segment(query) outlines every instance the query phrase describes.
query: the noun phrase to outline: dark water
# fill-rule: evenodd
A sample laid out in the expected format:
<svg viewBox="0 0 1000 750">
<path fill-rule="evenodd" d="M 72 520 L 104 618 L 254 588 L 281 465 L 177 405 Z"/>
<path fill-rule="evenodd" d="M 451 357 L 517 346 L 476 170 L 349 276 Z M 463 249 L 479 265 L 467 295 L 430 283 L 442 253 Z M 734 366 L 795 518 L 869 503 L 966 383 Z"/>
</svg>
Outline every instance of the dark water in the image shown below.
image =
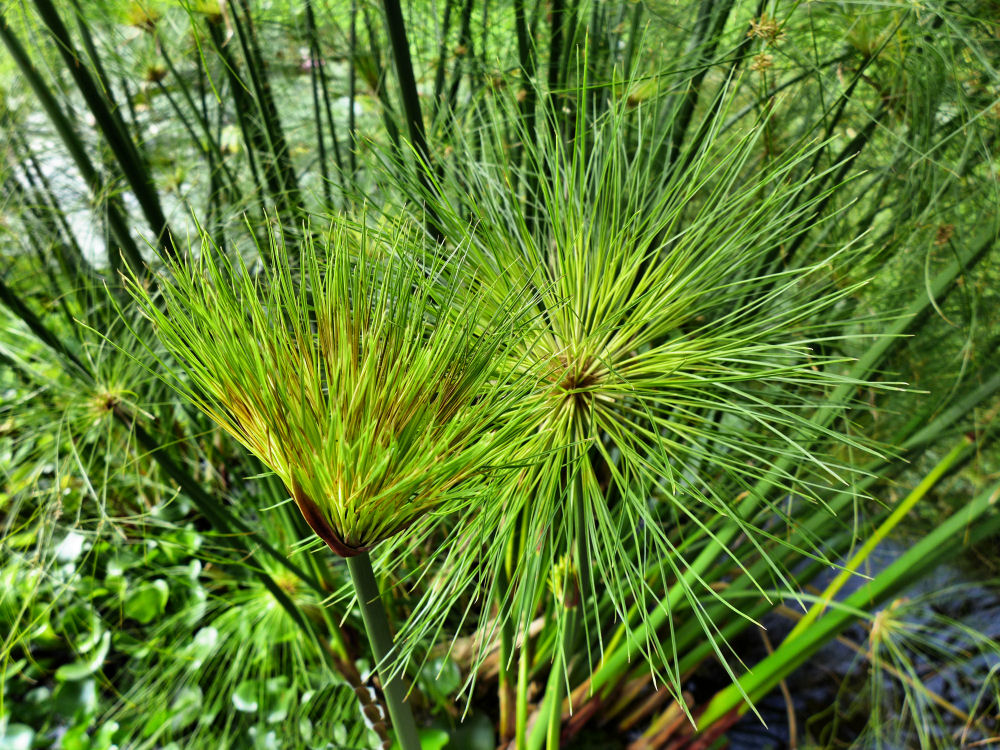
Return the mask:
<svg viewBox="0 0 1000 750">
<path fill-rule="evenodd" d="M 993 686 L 976 712 L 979 717 L 992 717 L 992 732 L 968 735 L 967 743 L 1000 735 L 997 700 L 1000 684 L 1000 582 L 976 581 L 978 570 L 951 565 L 941 567 L 898 596 L 892 618 L 903 634 L 892 641 L 899 644 L 923 686 L 968 713 L 988 679 Z M 902 750 L 927 746 L 944 749 L 958 748 L 964 722 L 942 710 L 939 721 L 930 722 L 923 740 L 913 732 L 912 721 L 893 725 L 906 701 L 899 679 L 883 671 L 880 684 L 875 685 L 867 657 L 841 642 L 837 641 L 828 644 L 785 680 L 795 714 L 796 747 Z M 792 730 L 785 696 L 777 689 L 756 704 L 759 717 L 749 712 L 726 735 L 728 750 L 783 750 L 790 747 Z M 713 662 L 704 664 L 685 687 L 695 696 L 695 706 L 704 704 L 730 681 L 725 671 Z M 624 737 L 596 728 L 582 733 L 568 746 L 573 750 L 614 750 L 624 747 L 642 732 Z M 760 634 L 754 627 L 731 643 L 750 666 L 768 655 Z M 883 569 L 906 549 L 903 544 L 889 540 L 880 545 L 871 558 L 871 574 Z M 777 647 L 795 624 L 785 617 L 772 614 L 763 620 L 771 644 Z M 867 651 L 870 629 L 858 624 L 845 631 L 842 636 Z M 874 705 L 882 706 L 880 738 L 873 736 L 870 725 Z M 860 586 L 864 580 L 856 579 L 845 587 L 842 597 Z M 821 590 L 835 573 L 830 572 L 814 583 Z"/>
<path fill-rule="evenodd" d="M 1000 733 L 995 695 L 1000 688 L 1000 582 L 973 582 L 977 571 L 955 565 L 942 566 L 899 595 L 892 616 L 900 632 L 892 636 L 892 642 L 898 644 L 922 685 L 964 711 L 970 712 L 986 681 L 992 681 L 993 708 L 986 693 L 976 715 L 992 718 L 992 732 L 968 735 L 967 743 Z M 915 734 L 910 721 L 894 727 L 893 722 L 905 713 L 905 697 L 900 680 L 883 669 L 880 684 L 874 684 L 869 659 L 839 641 L 828 644 L 785 680 L 796 714 L 796 734 L 799 747 L 839 747 L 860 749 L 879 746 L 887 750 L 921 747 L 928 743 L 937 748 L 956 748 L 965 722 L 942 710 L 937 721 L 929 721 L 923 741 Z M 790 747 L 790 728 L 786 697 L 777 689 L 759 703 L 757 709 L 764 721 L 748 713 L 727 735 L 730 750 L 779 750 Z M 887 566 L 906 549 L 898 542 L 886 541 L 872 556 L 873 573 Z M 763 621 L 772 643 L 777 645 L 792 627 L 788 620 L 775 615 Z M 758 633 L 748 633 L 745 644 L 749 664 L 767 655 Z M 867 650 L 870 645 L 870 629 L 856 624 L 843 633 L 843 637 Z M 870 722 L 875 705 L 881 706 L 882 730 L 877 741 Z M 707 699 L 714 691 L 695 684 L 699 699 Z M 844 594 L 864 583 L 855 579 Z M 825 586 L 832 574 L 816 582 L 819 588 Z M 721 678 L 706 675 L 710 684 Z"/>
</svg>

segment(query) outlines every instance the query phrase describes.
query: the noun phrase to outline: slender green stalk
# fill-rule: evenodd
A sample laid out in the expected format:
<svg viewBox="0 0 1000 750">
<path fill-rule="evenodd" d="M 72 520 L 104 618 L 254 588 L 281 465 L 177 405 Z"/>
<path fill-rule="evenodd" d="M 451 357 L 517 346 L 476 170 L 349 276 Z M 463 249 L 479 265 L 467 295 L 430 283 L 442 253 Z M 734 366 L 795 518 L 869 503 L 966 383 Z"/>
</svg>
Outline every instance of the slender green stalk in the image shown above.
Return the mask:
<svg viewBox="0 0 1000 750">
<path fill-rule="evenodd" d="M 536 51 L 533 40 L 533 28 L 529 26 L 524 0 L 515 0 L 514 9 L 520 73 L 524 95 L 519 104 L 519 113 L 524 133 L 534 133 L 536 128 L 536 86 L 533 81 L 536 65 Z M 535 213 L 534 206 L 537 189 L 538 174 L 529 171 L 524 189 L 527 200 L 526 225 L 530 228 L 535 224 Z M 526 155 L 525 147 L 518 139 L 514 139 L 513 163 L 518 169 L 513 170 L 512 189 L 515 193 L 518 189 L 518 182 L 521 172 L 520 168 Z"/>
<path fill-rule="evenodd" d="M 846 177 L 854 161 L 862 152 L 870 141 L 882 119 L 887 113 L 888 109 L 883 103 L 872 115 L 866 126 L 840 151 L 833 161 L 839 166 L 836 171 L 825 175 L 825 179 L 819 181 L 805 202 L 813 205 L 811 212 L 814 220 L 819 221 L 833 194 L 827 187 L 827 178 L 832 185 L 840 184 Z M 779 264 L 790 265 L 807 238 L 805 234 L 800 234 L 781 255 L 773 253 L 767 270 L 772 271 L 777 269 Z"/>
<path fill-rule="evenodd" d="M 526 637 L 522 642 L 519 652 L 516 701 L 515 716 L 515 750 L 525 750 L 527 737 L 528 705 L 528 687 L 530 679 L 530 666 L 531 662 L 530 649 L 530 642 Z"/>
<path fill-rule="evenodd" d="M 348 105 L 348 128 L 350 177 L 353 181 L 357 171 L 355 105 L 357 96 L 356 85 L 357 80 L 356 71 L 357 39 L 357 0 L 351 0 L 349 30 Z"/>
<path fill-rule="evenodd" d="M 258 193 L 264 194 L 264 184 L 261 177 L 258 159 L 268 150 L 258 119 L 250 116 L 254 108 L 253 99 L 237 72 L 237 64 L 231 53 L 223 32 L 218 23 L 208 19 L 206 23 L 210 38 L 223 65 L 230 88 L 237 122 L 246 146 L 245 151 L 252 178 Z M 280 185 L 272 171 L 265 166 L 264 170 L 268 193 L 279 203 L 283 194 Z"/>
<path fill-rule="evenodd" d="M 500 742 L 507 742 L 515 736 L 514 719 L 515 689 L 511 666 L 512 657 L 515 641 L 515 627 L 510 617 L 502 619 L 500 631 L 500 641 L 498 663 L 498 690 L 500 719 L 499 725 Z M 498 615 L 502 617 L 506 599 L 509 595 L 510 583 L 508 569 L 502 567 L 495 598 Z M 511 536 L 509 544 L 508 560 L 512 555 L 512 549 L 515 539 Z"/>
<path fill-rule="evenodd" d="M 473 58 L 472 37 L 470 31 L 471 19 L 474 0 L 465 0 L 462 12 L 458 41 L 461 52 L 457 57 L 444 108 L 447 113 L 454 110 L 463 72 L 463 61 Z"/>
<path fill-rule="evenodd" d="M 157 90 L 170 105 L 179 120 L 188 132 L 191 140 L 205 157 L 210 173 L 213 186 L 209 193 L 209 211 L 213 210 L 219 203 L 225 204 L 231 201 L 233 196 L 239 194 L 237 179 L 223 154 L 219 139 L 213 131 L 208 112 L 198 108 L 189 86 L 177 67 L 167 49 L 163 46 L 160 55 L 175 85 L 169 86 L 163 81 L 156 81 Z M 175 89 L 179 91 L 187 107 L 194 117 L 188 117 L 172 93 Z M 225 177 L 225 185 L 221 181 L 221 177 Z M 199 76 L 199 81 L 205 80 Z"/>
<path fill-rule="evenodd" d="M 269 79 L 256 43 L 255 31 L 247 9 L 243 4 L 230 3 L 230 14 L 236 34 L 231 40 L 225 29 L 214 18 L 206 21 L 210 39 L 224 67 L 233 99 L 236 118 L 245 142 L 247 155 L 255 182 L 261 186 L 257 163 L 262 172 L 268 195 L 275 203 L 281 216 L 290 227 L 296 225 L 301 217 L 302 200 L 285 135 L 274 102 Z M 241 69 L 232 51 L 232 39 L 238 40 L 244 64 Z"/>
<path fill-rule="evenodd" d="M 554 644 L 553 649 L 552 661 L 541 703 L 536 711 L 535 722 L 527 735 L 524 747 L 528 750 L 540 750 L 543 746 L 548 750 L 557 750 L 560 746 L 562 707 L 567 679 L 566 672 L 568 664 L 567 654 L 571 652 L 574 645 L 578 622 L 579 602 L 568 610 L 562 620 L 562 631 L 559 637 L 561 642 Z"/>
<path fill-rule="evenodd" d="M 393 643 L 388 620 L 381 599 L 368 552 L 347 558 L 347 563 L 360 607 L 365 627 L 382 679 L 382 687 L 393 728 L 402 750 L 420 750 L 421 746 L 415 722 L 409 705 L 405 700 L 405 691 L 401 678 L 390 674 L 382 669 L 382 665 L 393 647 Z"/>
<path fill-rule="evenodd" d="M 713 127 L 713 122 L 721 107 L 726 100 L 725 89 L 738 75 L 740 68 L 749 55 L 753 42 L 752 34 L 746 34 L 733 52 L 731 62 L 718 91 L 711 104 L 712 116 L 705 117 L 693 135 L 686 140 L 686 155 L 678 163 L 676 168 L 682 173 L 695 157 L 701 145 Z M 671 159 L 679 159 L 698 101 L 703 80 L 709 69 L 707 63 L 693 76 L 690 88 L 678 111 L 677 119 L 672 122 L 674 129 Z M 713 55 L 732 5 L 731 4 L 720 12 L 719 25 L 711 31 L 708 46 L 704 53 L 705 60 Z M 753 18 L 760 18 L 765 5 L 765 0 L 759 0 Z"/>
<path fill-rule="evenodd" d="M 411 141 L 419 156 L 429 165 L 430 153 L 426 142 L 423 119 L 413 69 L 405 22 L 403 18 L 400 3 L 396 0 L 383 0 L 382 6 L 399 85 L 401 98 Z"/>
<path fill-rule="evenodd" d="M 281 188 L 280 203 L 291 219 L 298 219 L 303 205 L 294 167 L 291 161 L 291 154 L 274 99 L 269 76 L 259 45 L 250 7 L 246 0 L 229 0 L 230 14 L 243 54 L 253 94 L 253 101 L 261 122 L 261 133 L 266 139 L 267 148 L 264 154 L 265 161 Z"/>
<path fill-rule="evenodd" d="M 450 0 L 446 0 L 443 20 L 439 36 L 438 57 L 435 67 L 435 75 L 432 108 L 432 123 L 441 107 L 446 75 L 446 60 L 448 56 L 448 38 L 451 27 L 452 12 L 454 3 Z"/>
<path fill-rule="evenodd" d="M 419 182 L 425 190 L 433 190 L 433 185 L 428 175 L 428 169 L 432 163 L 431 153 L 426 138 L 422 112 L 418 95 L 406 30 L 406 26 L 398 0 L 383 0 L 382 4 L 384 20 L 389 37 L 404 112 L 412 145 L 418 159 L 421 163 L 416 165 L 416 171 Z M 439 243 L 445 240 L 434 210 L 428 207 L 426 211 L 426 223 L 429 234 Z"/>
<path fill-rule="evenodd" d="M 965 543 L 973 543 L 995 533 L 1000 526 L 1000 514 L 994 513 L 985 520 L 977 523 L 980 516 L 995 508 L 1000 487 L 998 482 L 982 492 L 909 549 L 880 574 L 845 600 L 843 606 L 828 613 L 816 622 L 799 637 L 784 643 L 735 684 L 730 685 L 714 697 L 698 721 L 699 730 L 708 727 L 733 710 L 746 711 L 749 707 L 742 702 L 745 694 L 752 700 L 759 699 L 823 645 L 850 625 L 862 609 L 870 610 L 962 548 Z"/>
<path fill-rule="evenodd" d="M 383 112 L 383 123 L 388 138 L 394 150 L 396 158 L 402 163 L 403 153 L 401 146 L 399 129 L 396 122 L 396 114 L 395 109 L 387 94 L 386 80 L 387 74 L 382 61 L 382 52 L 378 40 L 373 21 L 369 13 L 367 4 L 362 4 L 361 10 L 368 39 L 371 69 L 367 72 L 368 84 L 375 91 Z M 352 45 L 352 61 L 358 59 Z M 352 94 L 350 103 L 353 111 L 355 100 Z M 356 141 L 356 132 L 352 124 L 351 129 Z"/>
<path fill-rule="evenodd" d="M 498 687 L 500 719 L 499 724 L 501 741 L 509 741 L 514 735 L 515 730 L 512 726 L 514 722 L 515 689 L 510 666 L 510 656 L 512 652 L 514 639 L 514 630 L 513 623 L 508 619 L 502 624 L 498 666 Z"/>
<path fill-rule="evenodd" d="M 20 41 L 6 22 L 4 16 L 0 12 L 0 37 L 62 140 L 94 198 L 99 199 L 106 194 L 106 185 L 87 152 L 86 147 L 64 111 L 32 62 Z M 145 271 L 140 252 L 130 233 L 129 224 L 120 201 L 112 195 L 105 202 L 109 229 L 134 271 L 141 274 Z"/>
<path fill-rule="evenodd" d="M 639 31 L 644 7 L 642 3 L 635 3 L 632 9 L 632 15 L 631 26 L 624 44 L 624 55 L 622 69 L 625 75 L 631 75 L 633 68 L 633 63 L 637 44 L 641 41 Z"/>
<path fill-rule="evenodd" d="M 575 640 L 577 625 L 577 610 L 579 604 L 568 614 L 563 635 L 561 648 L 557 648 L 546 689 L 545 700 L 548 710 L 545 737 L 546 746 L 547 750 L 559 750 L 561 745 L 562 715 L 562 705 L 565 694 L 566 677 L 565 673 L 568 667 L 568 655 L 571 651 Z M 539 724 L 543 723 L 540 717 Z"/>
<path fill-rule="evenodd" d="M 319 167 L 324 179 L 323 194 L 328 206 L 334 206 L 330 186 L 323 139 L 323 117 L 325 113 L 327 126 L 330 132 L 330 142 L 333 147 L 333 158 L 337 165 L 337 171 L 342 182 L 344 175 L 344 160 L 340 153 L 340 140 L 337 135 L 337 129 L 333 116 L 333 110 L 330 104 L 330 85 L 326 73 L 327 62 L 320 47 L 319 34 L 316 24 L 316 15 L 311 4 L 308 0 L 305 4 L 306 14 L 306 28 L 309 35 L 309 42 L 313 64 L 310 69 L 313 92 L 313 110 L 315 114 L 317 140 L 320 152 L 320 158 L 323 162 Z M 322 92 L 323 110 L 320 112 L 319 97 Z"/>
<path fill-rule="evenodd" d="M 324 71 L 326 62 L 322 56 L 312 3 L 306 0 L 304 7 L 306 23 L 306 31 L 309 41 L 310 78 L 319 163 L 324 201 L 326 205 L 332 208 L 334 204 L 331 189 L 331 180 L 329 171 L 324 133 L 323 116 L 320 100 L 320 91 L 321 87 L 324 103 L 328 104 L 329 100 Z M 331 117 L 331 138 L 339 171 L 343 174 L 343 166 L 340 158 L 336 135 Z"/>
<path fill-rule="evenodd" d="M 574 651 L 581 628 L 585 629 L 585 608 L 587 604 L 583 598 L 592 587 L 587 536 L 586 500 L 582 485 L 582 475 L 578 472 L 572 482 L 571 502 L 575 519 L 575 564 L 572 575 L 567 575 L 563 585 L 562 595 L 567 609 L 562 626 L 561 643 L 556 645 L 542 704 L 539 708 L 538 719 L 528 740 L 528 750 L 539 748 L 543 737 L 547 750 L 559 750 L 562 729 L 562 706 L 567 687 L 570 656 Z"/>
<path fill-rule="evenodd" d="M 970 441 L 966 439 L 956 445 L 906 497 L 866 540 L 861 547 L 844 568 L 824 590 L 820 601 L 816 602 L 788 635 L 787 640 L 799 637 L 822 613 L 835 596 L 864 563 L 875 548 L 926 494 L 948 470 L 950 470 L 965 452 L 967 445 Z"/>
<path fill-rule="evenodd" d="M 150 227 L 155 234 L 158 242 L 167 256 L 175 256 L 178 252 L 151 173 L 118 113 L 109 106 L 108 95 L 94 79 L 87 68 L 82 64 L 68 31 L 51 0 L 35 0 L 35 5 L 43 22 L 57 42 L 56 46 L 64 60 L 67 69 L 73 77 L 109 146 L 118 166 L 128 182 Z"/>
<path fill-rule="evenodd" d="M 564 31 L 564 17 L 567 13 L 565 0 L 553 0 L 550 13 L 551 24 L 549 42 L 548 81 L 548 94 L 551 98 L 562 83 L 560 65 L 562 54 Z"/>
<path fill-rule="evenodd" d="M 695 71 L 686 87 L 686 92 L 677 104 L 671 106 L 669 117 L 670 139 L 664 142 L 656 160 L 663 159 L 665 168 L 672 169 L 684 147 L 685 139 L 696 109 L 704 80 L 721 39 L 721 34 L 734 4 L 733 0 L 704 0 L 699 8 L 698 35 L 689 46 L 690 65 Z M 697 140 L 688 146 L 689 151 L 697 151 L 699 144 Z M 698 133 L 703 138 L 708 131 Z"/>
</svg>

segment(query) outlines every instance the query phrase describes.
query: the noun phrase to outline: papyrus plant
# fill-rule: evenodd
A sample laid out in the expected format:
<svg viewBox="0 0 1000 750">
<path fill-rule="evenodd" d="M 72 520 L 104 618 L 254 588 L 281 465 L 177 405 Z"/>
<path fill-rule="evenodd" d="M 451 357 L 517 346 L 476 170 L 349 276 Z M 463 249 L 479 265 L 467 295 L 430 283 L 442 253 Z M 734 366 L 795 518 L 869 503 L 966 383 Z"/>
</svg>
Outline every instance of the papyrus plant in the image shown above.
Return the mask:
<svg viewBox="0 0 1000 750">
<path fill-rule="evenodd" d="M 523 378 L 499 376 L 495 366 L 514 342 L 524 296 L 484 317 L 467 292 L 459 296 L 442 281 L 441 264 L 460 262 L 458 258 L 431 260 L 404 226 L 375 230 L 337 219 L 323 236 L 310 239 L 296 263 L 291 263 L 279 236 L 271 235 L 268 268 L 255 273 L 240 259 L 232 261 L 204 235 L 199 249 L 157 274 L 155 292 L 135 280 L 129 289 L 152 321 L 172 361 L 163 363 L 180 392 L 280 477 L 309 525 L 334 552 L 347 559 L 376 657 L 383 660 L 392 645 L 367 551 L 383 540 L 405 531 L 418 535 L 439 516 L 463 512 L 473 499 L 491 492 L 491 471 L 503 465 L 522 430 L 507 416 L 521 396 Z M 390 713 L 404 748 L 418 747 L 412 717 L 402 701 L 402 684 L 388 677 L 384 680 Z"/>
<path fill-rule="evenodd" d="M 440 567 L 443 590 L 458 593 L 468 575 L 485 575 L 514 642 L 535 617 L 560 565 L 572 559 L 578 593 L 547 613 L 562 623 L 552 648 L 550 679 L 533 730 L 526 727 L 527 702 L 519 683 L 517 727 L 510 734 L 530 747 L 558 746 L 565 684 L 573 661 L 580 676 L 612 654 L 629 662 L 639 654 L 680 698 L 682 679 L 674 631 L 692 624 L 723 663 L 732 655 L 715 605 L 727 606 L 726 617 L 743 615 L 710 584 L 710 571 L 722 559 L 746 572 L 746 564 L 729 549 L 739 537 L 750 541 L 767 565 L 745 579 L 752 589 L 793 588 L 780 554 L 765 551 L 772 541 L 805 559 L 827 560 L 817 538 L 789 542 L 771 529 L 797 526 L 797 517 L 822 510 L 829 490 L 849 484 L 855 458 L 879 453 L 842 418 L 862 382 L 851 372 L 849 300 L 863 286 L 843 273 L 864 240 L 794 253 L 802 237 L 823 227 L 817 215 L 826 175 L 810 168 L 820 143 L 808 143 L 752 168 L 766 123 L 737 136 L 721 133 L 729 100 L 702 126 L 709 135 L 671 164 L 662 157 L 667 134 L 657 127 L 655 112 L 623 102 L 594 117 L 583 109 L 589 93 L 582 88 L 566 93 L 566 109 L 539 107 L 546 119 L 535 134 L 517 130 L 515 107 L 496 106 L 478 129 L 456 126 L 455 132 L 471 132 L 462 153 L 485 155 L 467 160 L 432 193 L 423 193 L 445 235 L 453 235 L 473 217 L 470 262 L 492 277 L 493 288 L 533 286 L 539 290 L 537 335 L 520 343 L 507 366 L 536 362 L 544 373 L 520 409 L 534 436 L 526 451 L 539 459 L 526 465 L 503 502 L 492 505 L 484 536 L 478 570 L 455 574 L 462 561 Z M 435 591 L 403 635 L 418 640 L 450 603 Z M 508 126 L 518 134 L 522 158 L 504 142 Z"/>
</svg>

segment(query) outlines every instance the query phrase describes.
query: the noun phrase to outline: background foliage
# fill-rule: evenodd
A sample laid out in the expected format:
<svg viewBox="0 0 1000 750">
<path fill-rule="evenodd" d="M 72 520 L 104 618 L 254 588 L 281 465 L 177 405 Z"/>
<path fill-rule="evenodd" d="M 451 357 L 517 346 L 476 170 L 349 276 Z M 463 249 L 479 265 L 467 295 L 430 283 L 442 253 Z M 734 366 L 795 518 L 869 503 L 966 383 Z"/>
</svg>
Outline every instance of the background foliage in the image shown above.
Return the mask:
<svg viewBox="0 0 1000 750">
<path fill-rule="evenodd" d="M 465 249 L 473 267 L 501 270 L 555 266 L 551 281 L 575 280 L 551 306 L 604 298 L 607 322 L 586 336 L 659 321 L 643 356 L 665 341 L 698 342 L 716 319 L 742 309 L 747 326 L 732 339 L 771 341 L 769 319 L 749 314 L 750 291 L 788 321 L 787 296 L 770 297 L 770 275 L 794 280 L 806 314 L 795 323 L 813 345 L 817 377 L 779 383 L 758 374 L 743 378 L 763 406 L 738 413 L 719 400 L 689 405 L 690 430 L 668 458 L 640 438 L 648 413 L 614 439 L 610 422 L 597 431 L 606 456 L 575 455 L 551 467 L 506 534 L 481 541 L 480 557 L 447 543 L 449 526 L 385 549 L 385 602 L 411 656 L 407 669 L 427 746 L 490 747 L 512 738 L 518 747 L 612 735 L 632 747 L 708 747 L 737 721 L 744 693 L 765 713 L 775 689 L 804 718 L 816 709 L 809 684 L 790 682 L 793 669 L 846 633 L 860 666 L 845 677 L 839 709 L 785 729 L 803 745 L 962 747 L 998 735 L 997 616 L 995 573 L 997 453 L 992 442 L 998 400 L 997 197 L 1000 33 L 995 2 L 864 2 L 502 3 L 150 2 L 39 0 L 4 4 L 0 17 L 3 220 L 0 224 L 0 363 L 2 730 L 3 747 L 377 747 L 388 737 L 356 612 L 342 596 L 346 570 L 317 551 L 279 481 L 156 378 L 156 333 L 126 295 L 118 272 L 184 253 L 203 229 L 225 255 L 267 268 L 270 227 L 280 222 L 292 257 L 312 240 L 304 226 L 336 212 L 407 220 L 431 242 Z M 818 482 L 809 465 L 774 452 L 776 427 L 851 483 Z M 574 560 L 594 560 L 594 586 L 583 586 L 583 623 L 563 606 Z M 947 559 L 972 579 L 960 592 L 896 599 L 911 584 L 933 591 Z M 675 234 L 688 240 L 694 265 L 673 267 L 645 251 Z M 635 295 L 646 278 L 666 289 L 682 276 L 680 303 Z M 787 632 L 824 591 L 841 599 L 807 627 Z M 560 514 L 563 502 L 609 512 L 605 525 Z M 646 469 L 618 483 L 633 495 L 608 490 L 623 456 Z M 687 503 L 659 485 L 666 470 L 701 499 Z M 554 530 L 541 556 L 524 541 L 550 519 Z M 560 466 L 594 470 L 577 496 Z M 896 551 L 882 563 L 869 549 L 892 531 Z M 647 375 L 662 401 L 663 369 L 621 378 L 632 386 Z M 840 589 L 829 561 L 858 569 Z M 632 506 L 638 533 L 617 525 Z M 679 412 L 655 405 L 666 429 Z M 415 575 L 436 555 L 437 577 Z M 580 528 L 604 529 L 579 548 Z M 871 691 L 853 688 L 867 667 Z M 828 440 L 830 424 L 853 442 Z M 579 376 L 573 388 L 600 390 Z"/>
</svg>

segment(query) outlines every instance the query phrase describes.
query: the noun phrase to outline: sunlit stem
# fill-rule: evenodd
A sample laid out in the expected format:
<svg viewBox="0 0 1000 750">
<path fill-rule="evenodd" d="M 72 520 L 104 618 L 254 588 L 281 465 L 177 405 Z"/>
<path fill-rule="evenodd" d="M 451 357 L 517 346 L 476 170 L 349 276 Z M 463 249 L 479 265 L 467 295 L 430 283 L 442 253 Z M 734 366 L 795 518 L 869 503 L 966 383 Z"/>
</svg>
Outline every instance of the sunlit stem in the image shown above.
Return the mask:
<svg viewBox="0 0 1000 750">
<path fill-rule="evenodd" d="M 578 473 L 573 482 L 571 502 L 575 516 L 575 594 L 567 594 L 567 611 L 561 636 L 561 644 L 556 647 L 552 666 L 546 686 L 543 703 L 539 708 L 537 722 L 528 738 L 527 747 L 531 750 L 541 747 L 543 737 L 547 750 L 559 750 L 562 729 L 562 709 L 568 683 L 569 655 L 573 653 L 583 619 L 583 610 L 587 592 L 590 588 L 590 569 L 586 530 L 586 512 L 582 481 L 582 474 Z M 564 584 L 569 588 L 574 585 L 570 580 Z"/>
<path fill-rule="evenodd" d="M 527 697 L 530 674 L 530 639 L 525 637 L 520 645 L 519 656 L 515 720 L 515 750 L 525 750 L 527 737 L 528 703 Z"/>
<path fill-rule="evenodd" d="M 498 684 L 500 719 L 499 728 L 501 743 L 507 742 L 516 736 L 515 719 L 515 709 L 516 697 L 513 676 L 510 670 L 515 639 L 515 628 L 512 618 L 502 618 L 499 656 L 498 665 Z M 504 604 L 509 587 L 509 576 L 507 567 L 510 563 L 510 553 L 506 565 L 501 567 L 501 579 L 497 591 L 497 606 L 498 616 L 502 616 Z M 509 553 L 513 546 L 514 539 L 512 538 L 508 545 Z"/>
<path fill-rule="evenodd" d="M 546 735 L 546 750 L 558 750 L 561 746 L 562 716 L 562 706 L 566 690 L 568 663 L 568 655 L 572 650 L 578 628 L 579 612 L 579 603 L 567 613 L 562 639 L 562 646 L 557 649 L 546 691 L 546 699 L 550 695 L 548 719 Z"/>
<path fill-rule="evenodd" d="M 918 541 L 879 574 L 844 599 L 841 606 L 830 609 L 799 636 L 791 640 L 786 640 L 771 654 L 735 683 L 729 685 L 714 696 L 698 720 L 698 730 L 703 730 L 733 711 L 744 713 L 750 708 L 745 698 L 755 701 L 767 694 L 778 682 L 807 660 L 824 644 L 836 637 L 854 621 L 858 610 L 871 611 L 892 596 L 962 549 L 975 544 L 1000 530 L 1000 515 L 991 513 L 1000 497 L 1000 482 L 987 488 Z M 976 521 L 980 515 L 987 515 L 980 521 Z"/>
<path fill-rule="evenodd" d="M 392 726 L 401 750 L 420 750 L 421 746 L 416 726 L 410 706 L 405 701 L 405 691 L 400 677 L 390 677 L 384 666 L 385 658 L 393 646 L 388 620 L 383 607 L 377 582 L 374 575 L 369 554 L 365 552 L 346 559 L 360 606 L 365 627 L 379 670 L 384 695 Z"/>
<path fill-rule="evenodd" d="M 963 455 L 971 441 L 967 438 L 955 446 L 907 496 L 865 541 L 836 577 L 831 582 L 823 592 L 819 599 L 786 637 L 786 642 L 800 636 L 826 609 L 836 595 L 852 577 L 858 576 L 860 570 L 872 552 L 938 481 Z"/>
<path fill-rule="evenodd" d="M 537 710 L 535 721 L 528 735 L 525 747 L 529 750 L 540 750 L 543 746 L 548 750 L 557 750 L 560 746 L 560 740 L 562 728 L 562 706 L 566 693 L 567 671 L 568 661 L 566 657 L 573 647 L 578 626 L 579 603 L 567 611 L 562 621 L 563 626 L 559 643 L 554 646 L 553 660 L 543 695 L 543 699 Z"/>
</svg>

